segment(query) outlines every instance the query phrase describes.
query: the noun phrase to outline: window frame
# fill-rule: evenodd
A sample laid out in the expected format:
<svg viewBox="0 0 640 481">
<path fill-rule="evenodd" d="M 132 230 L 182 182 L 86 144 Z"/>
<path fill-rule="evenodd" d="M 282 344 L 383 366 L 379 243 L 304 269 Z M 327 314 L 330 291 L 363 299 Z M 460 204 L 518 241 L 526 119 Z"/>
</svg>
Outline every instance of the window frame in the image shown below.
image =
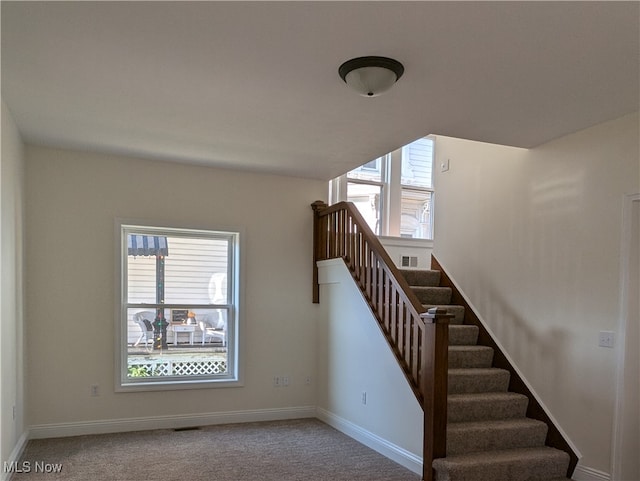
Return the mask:
<svg viewBox="0 0 640 481">
<path fill-rule="evenodd" d="M 115 257 L 116 261 L 115 278 L 115 352 L 114 379 L 116 392 L 154 391 L 243 386 L 241 354 L 242 338 L 241 319 L 243 310 L 242 305 L 243 253 L 244 229 L 236 227 L 208 226 L 204 227 L 173 223 L 168 227 L 166 222 L 152 222 L 144 220 L 115 219 Z M 127 235 L 132 232 L 143 235 L 168 236 L 181 236 L 191 238 L 226 238 L 229 243 L 227 278 L 227 286 L 228 292 L 225 304 L 164 303 L 161 307 L 168 310 L 175 309 L 227 309 L 227 373 L 223 375 L 195 376 L 169 376 L 132 379 L 127 377 L 128 343 L 128 321 L 127 310 L 131 308 L 155 310 L 159 303 L 128 303 L 127 294 L 128 281 L 127 272 L 128 261 L 127 246 Z"/>
</svg>

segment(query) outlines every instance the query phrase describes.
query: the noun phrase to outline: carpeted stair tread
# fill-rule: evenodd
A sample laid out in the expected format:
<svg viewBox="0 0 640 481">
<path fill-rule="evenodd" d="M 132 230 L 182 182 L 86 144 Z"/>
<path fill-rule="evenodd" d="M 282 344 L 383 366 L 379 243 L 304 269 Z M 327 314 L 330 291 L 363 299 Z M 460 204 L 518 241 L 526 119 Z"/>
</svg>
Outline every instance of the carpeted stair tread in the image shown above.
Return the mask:
<svg viewBox="0 0 640 481">
<path fill-rule="evenodd" d="M 487 451 L 544 446 L 546 436 L 548 428 L 543 422 L 527 418 L 518 418 L 518 419 L 449 423 L 447 429 L 447 455 L 454 455 L 482 451 Z"/>
<path fill-rule="evenodd" d="M 436 481 L 546 481 L 550 479 L 559 478 L 566 474 L 569 462 L 569 455 L 562 451 L 545 446 L 543 447 L 512 449 L 487 452 L 480 452 L 449 456 L 433 460 L 433 467 L 436 471 Z"/>
<path fill-rule="evenodd" d="M 528 398 L 521 394 L 510 392 L 491 392 L 487 393 L 453 394 L 448 395 L 448 406 L 447 410 L 449 422 L 462 422 L 486 420 L 510 419 L 524 417 L 528 406 Z"/>
<path fill-rule="evenodd" d="M 476 345 L 450 345 L 448 348 L 448 364 L 449 368 L 488 368 L 492 366 L 492 363 L 494 351 L 491 347 Z"/>
<path fill-rule="evenodd" d="M 469 369 L 449 369 L 448 374 L 448 394 L 472 393 L 489 392 L 506 392 L 508 388 L 510 377 L 509 371 L 497 368 L 471 368 Z"/>
<path fill-rule="evenodd" d="M 445 305 L 423 304 L 423 308 L 426 310 L 436 307 L 443 308 L 447 310 L 447 314 L 451 314 L 455 316 L 450 319 L 450 324 L 463 324 L 464 320 L 465 310 L 464 306 L 444 304 Z"/>
<path fill-rule="evenodd" d="M 448 287 L 422 286 L 412 286 L 412 290 L 416 295 L 421 304 L 447 305 L 451 302 L 452 289 Z"/>
<path fill-rule="evenodd" d="M 448 333 L 449 335 L 449 345 L 476 345 L 479 333 L 479 327 L 472 325 L 454 325 L 449 325 Z"/>
<path fill-rule="evenodd" d="M 440 282 L 441 272 L 437 270 L 404 269 L 399 269 L 402 275 L 410 286 L 438 286 Z"/>
</svg>

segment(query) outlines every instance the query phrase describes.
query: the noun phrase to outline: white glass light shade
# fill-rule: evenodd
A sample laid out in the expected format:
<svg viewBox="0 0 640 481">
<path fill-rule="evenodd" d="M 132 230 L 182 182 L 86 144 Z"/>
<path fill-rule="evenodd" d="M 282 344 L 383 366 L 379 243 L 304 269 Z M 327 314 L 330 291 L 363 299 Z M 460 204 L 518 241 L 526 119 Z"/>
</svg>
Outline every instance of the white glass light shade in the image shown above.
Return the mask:
<svg viewBox="0 0 640 481">
<path fill-rule="evenodd" d="M 397 77 L 395 73 L 387 68 L 379 67 L 363 67 L 354 70 L 348 73 L 345 78 L 345 82 L 352 88 L 363 96 L 374 97 L 388 90 L 397 81 Z"/>
</svg>

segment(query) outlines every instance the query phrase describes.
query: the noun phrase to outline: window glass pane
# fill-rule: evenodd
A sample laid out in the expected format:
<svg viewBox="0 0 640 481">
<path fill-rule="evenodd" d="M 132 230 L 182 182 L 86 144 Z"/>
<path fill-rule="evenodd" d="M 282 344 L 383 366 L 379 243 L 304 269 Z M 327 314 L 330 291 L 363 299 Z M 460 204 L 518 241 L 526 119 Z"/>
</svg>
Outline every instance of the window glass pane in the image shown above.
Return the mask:
<svg viewBox="0 0 640 481">
<path fill-rule="evenodd" d="M 426 191 L 407 189 L 402 189 L 401 214 L 401 237 L 405 237 L 433 239 L 432 220 L 432 192 Z"/>
<path fill-rule="evenodd" d="M 170 323 L 166 331 L 168 347 L 164 349 L 154 349 L 154 342 L 163 332 L 157 328 L 159 314 L 157 310 L 129 308 L 127 312 L 127 357 L 126 376 L 129 381 L 136 382 L 152 381 L 153 379 L 164 380 L 170 377 L 199 377 L 215 375 L 223 375 L 228 372 L 227 327 L 228 309 L 202 309 L 186 310 L 190 316 L 184 323 L 172 322 L 177 319 L 171 309 L 164 309 L 160 311 Z"/>
<path fill-rule="evenodd" d="M 416 141 L 403 147 L 402 156 L 401 185 L 412 186 L 427 188 L 432 188 L 433 140 L 424 138 Z"/>
<path fill-rule="evenodd" d="M 167 237 L 167 243 L 170 247 L 170 255 L 164 257 L 164 303 L 228 304 L 227 273 L 229 250 L 229 240 L 187 237 Z M 155 256 L 127 256 L 129 303 L 156 303 L 156 277 L 157 261 Z"/>
<path fill-rule="evenodd" d="M 127 256 L 128 288 L 128 299 L 129 303 L 156 303 L 156 285 L 155 281 L 156 265 L 156 260 L 155 256 Z"/>
<path fill-rule="evenodd" d="M 353 182 L 348 182 L 347 187 L 347 201 L 353 202 L 360 212 L 369 226 L 375 234 L 380 234 L 380 207 L 382 187 L 377 185 L 361 184 Z"/>
<path fill-rule="evenodd" d="M 214 232 L 170 229 L 142 228 L 123 226 L 127 247 L 123 249 L 127 273 L 124 287 L 122 350 L 121 355 L 122 385 L 139 386 L 159 381 L 163 383 L 211 380 L 235 380 L 237 373 L 233 338 L 236 333 L 237 320 L 235 316 L 237 295 L 233 286 L 237 284 L 237 274 L 234 270 L 238 233 Z"/>
<path fill-rule="evenodd" d="M 358 179 L 371 181 L 378 182 L 382 182 L 382 158 L 377 158 L 347 173 L 347 177 L 351 179 Z"/>
<path fill-rule="evenodd" d="M 228 240 L 219 240 L 206 238 L 168 237 L 170 252 L 165 261 L 165 303 L 222 304 L 227 304 L 227 288 Z"/>
</svg>

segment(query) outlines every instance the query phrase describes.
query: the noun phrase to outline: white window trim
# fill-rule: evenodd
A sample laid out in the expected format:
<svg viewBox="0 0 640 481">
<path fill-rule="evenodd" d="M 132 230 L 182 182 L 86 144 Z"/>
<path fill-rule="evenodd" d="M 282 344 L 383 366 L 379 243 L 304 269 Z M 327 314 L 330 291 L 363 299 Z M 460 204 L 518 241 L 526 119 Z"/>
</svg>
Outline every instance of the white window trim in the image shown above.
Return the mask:
<svg viewBox="0 0 640 481">
<path fill-rule="evenodd" d="M 244 386 L 243 350 L 244 342 L 243 316 L 244 312 L 244 277 L 245 267 L 244 256 L 245 228 L 236 226 L 200 225 L 196 226 L 184 223 L 123 218 L 116 218 L 114 223 L 115 241 L 115 268 L 114 345 L 114 392 L 131 392 L 240 387 Z M 234 315 L 233 335 L 226 341 L 233 343 L 231 351 L 236 353 L 230 377 L 199 379 L 195 378 L 160 380 L 156 379 L 139 382 L 123 382 L 123 368 L 127 362 L 126 339 L 127 333 L 123 322 L 124 276 L 125 272 L 123 250 L 126 246 L 126 238 L 123 234 L 123 226 L 149 227 L 155 229 L 162 228 L 167 232 L 173 230 L 191 230 L 205 232 L 224 232 L 237 234 L 235 242 L 233 293 L 232 311 Z"/>
</svg>

